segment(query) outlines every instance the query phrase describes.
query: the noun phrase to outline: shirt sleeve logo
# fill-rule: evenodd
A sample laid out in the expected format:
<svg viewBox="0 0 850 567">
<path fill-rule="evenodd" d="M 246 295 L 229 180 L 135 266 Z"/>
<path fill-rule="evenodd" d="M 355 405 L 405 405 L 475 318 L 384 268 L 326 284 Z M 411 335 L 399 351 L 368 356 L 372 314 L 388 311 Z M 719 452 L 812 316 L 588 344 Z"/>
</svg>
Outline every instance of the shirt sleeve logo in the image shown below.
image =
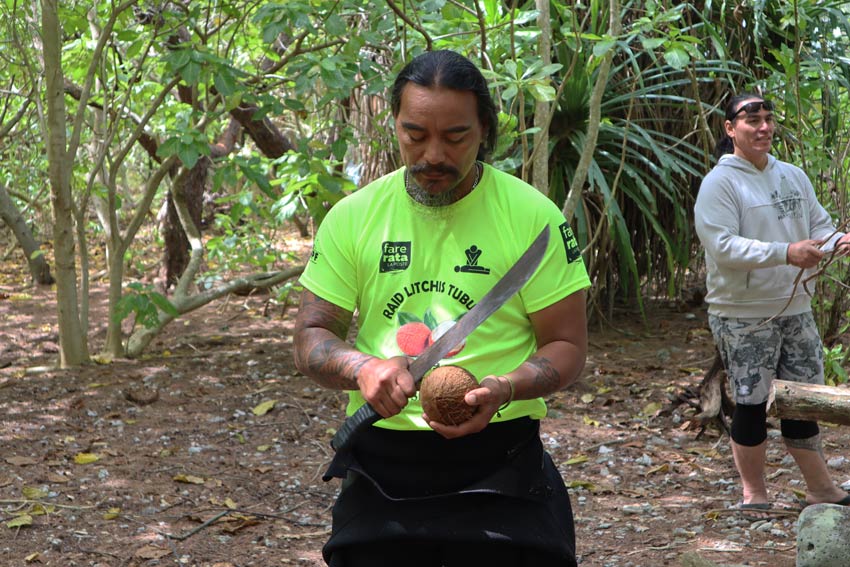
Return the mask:
<svg viewBox="0 0 850 567">
<path fill-rule="evenodd" d="M 567 222 L 565 222 L 559 226 L 560 231 L 564 244 L 568 263 L 571 263 L 577 260 L 581 257 L 581 252 L 577 241 L 571 228 Z"/>
<path fill-rule="evenodd" d="M 466 264 L 462 266 L 458 265 L 454 267 L 454 272 L 474 273 L 486 275 L 490 273 L 490 269 L 479 265 L 478 264 L 482 251 L 475 245 L 473 245 L 465 251 L 466 259 Z"/>
<path fill-rule="evenodd" d="M 411 252 L 411 241 L 386 241 L 382 243 L 382 248 L 379 269 L 381 273 L 400 271 L 406 270 L 410 266 Z"/>
</svg>

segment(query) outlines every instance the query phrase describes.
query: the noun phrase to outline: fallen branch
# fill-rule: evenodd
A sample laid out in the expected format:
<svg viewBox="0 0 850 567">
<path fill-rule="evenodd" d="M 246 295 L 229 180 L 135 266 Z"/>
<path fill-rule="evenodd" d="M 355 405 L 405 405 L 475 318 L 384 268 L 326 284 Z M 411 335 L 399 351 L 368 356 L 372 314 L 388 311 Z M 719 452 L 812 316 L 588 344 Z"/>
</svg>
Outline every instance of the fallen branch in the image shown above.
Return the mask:
<svg viewBox="0 0 850 567">
<path fill-rule="evenodd" d="M 782 380 L 774 380 L 768 402 L 768 415 L 775 416 L 786 419 L 794 419 L 810 421 L 823 421 L 850 426 L 850 389 L 820 385 L 800 383 Z"/>
<path fill-rule="evenodd" d="M 276 537 L 280 539 L 304 539 L 308 538 L 324 536 L 330 533 L 330 527 L 324 529 L 319 531 L 311 532 L 300 534 L 277 534 Z"/>
<path fill-rule="evenodd" d="M 0 499 L 0 504 L 39 504 L 43 506 L 52 506 L 58 508 L 77 510 L 80 510 L 97 508 L 97 506 L 84 506 L 64 505 L 51 502 L 46 502 L 38 500 L 22 499 L 14 499 L 8 500 L 4 499 Z"/>
<path fill-rule="evenodd" d="M 144 349 L 163 328 L 178 316 L 188 313 L 228 294 L 255 288 L 267 288 L 300 275 L 305 266 L 295 266 L 278 272 L 259 274 L 238 278 L 214 288 L 194 295 L 187 295 L 180 285 L 171 301 L 177 315 L 160 312 L 158 321 L 153 327 L 140 329 L 133 333 L 127 341 L 126 354 L 129 358 L 134 358 L 140 355 Z"/>
<path fill-rule="evenodd" d="M 233 511 L 229 509 L 219 513 L 195 528 L 181 535 L 165 534 L 169 539 L 183 541 L 196 534 Z"/>
<path fill-rule="evenodd" d="M 764 515 L 777 516 L 799 516 L 800 510 L 780 508 L 756 509 L 751 510 L 747 509 L 733 508 L 719 508 L 717 509 L 712 509 L 705 512 L 702 515 L 707 517 L 713 515 L 743 514 L 756 515 L 760 516 Z"/>
</svg>

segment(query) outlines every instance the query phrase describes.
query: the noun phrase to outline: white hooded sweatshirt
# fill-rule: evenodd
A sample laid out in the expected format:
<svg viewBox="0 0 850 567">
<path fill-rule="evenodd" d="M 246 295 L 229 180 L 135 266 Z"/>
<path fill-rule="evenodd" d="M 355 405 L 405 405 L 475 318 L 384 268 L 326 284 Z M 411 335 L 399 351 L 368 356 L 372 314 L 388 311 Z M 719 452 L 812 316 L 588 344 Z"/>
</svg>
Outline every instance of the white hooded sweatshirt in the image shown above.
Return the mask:
<svg viewBox="0 0 850 567">
<path fill-rule="evenodd" d="M 762 172 L 750 162 L 731 153 L 721 157 L 717 164 L 702 181 L 695 205 L 695 225 L 697 234 L 705 250 L 707 273 L 707 301 L 710 313 L 723 317 L 738 318 L 759 318 L 803 313 L 811 310 L 811 300 L 802 283 L 814 270 L 806 270 L 795 290 L 795 281 L 801 269 L 787 264 L 787 252 L 790 243 L 808 239 L 830 239 L 822 249 L 830 251 L 842 233 L 836 233 L 830 216 L 818 201 L 810 180 L 800 168 L 769 156 L 767 165 Z M 808 289 L 814 290 L 814 282 L 809 282 Z"/>
</svg>

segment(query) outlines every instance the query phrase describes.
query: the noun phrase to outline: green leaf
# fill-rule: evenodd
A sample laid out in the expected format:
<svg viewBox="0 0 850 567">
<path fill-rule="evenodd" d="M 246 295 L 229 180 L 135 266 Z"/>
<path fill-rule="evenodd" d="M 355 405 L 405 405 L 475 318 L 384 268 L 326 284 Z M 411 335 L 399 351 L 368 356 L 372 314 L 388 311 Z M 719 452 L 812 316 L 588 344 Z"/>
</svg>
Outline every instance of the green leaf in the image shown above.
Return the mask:
<svg viewBox="0 0 850 567">
<path fill-rule="evenodd" d="M 325 20 L 324 27 L 324 31 L 330 36 L 345 36 L 349 34 L 348 28 L 344 20 L 338 14 L 332 14 Z"/>
<path fill-rule="evenodd" d="M 91 464 L 100 460 L 100 456 L 93 453 L 88 453 L 82 452 L 75 455 L 74 460 L 75 463 L 81 465 Z"/>
<path fill-rule="evenodd" d="M 231 96 L 237 89 L 236 83 L 233 81 L 233 77 L 228 73 L 223 73 L 219 72 L 214 74 L 214 84 L 218 92 L 225 97 Z"/>
<path fill-rule="evenodd" d="M 502 92 L 501 97 L 504 100 L 509 100 L 515 97 L 518 93 L 518 89 L 515 84 L 511 84 Z"/>
<path fill-rule="evenodd" d="M 142 38 L 132 42 L 126 49 L 126 58 L 131 59 L 135 58 L 141 51 L 146 42 Z"/>
<path fill-rule="evenodd" d="M 589 457 L 585 455 L 579 455 L 569 459 L 562 464 L 567 465 L 573 465 L 585 463 L 589 460 Z"/>
<path fill-rule="evenodd" d="M 600 58 L 604 56 L 616 45 L 616 41 L 612 40 L 602 40 L 595 44 L 593 48 L 593 55 Z"/>
<path fill-rule="evenodd" d="M 665 61 L 672 67 L 676 69 L 682 69 L 688 65 L 690 58 L 687 51 L 679 47 L 674 47 L 667 50 L 664 54 Z"/>
<path fill-rule="evenodd" d="M 121 41 L 130 41 L 134 40 L 138 37 L 139 33 L 135 30 L 127 29 L 123 29 L 118 31 L 115 35 L 116 38 Z"/>
<path fill-rule="evenodd" d="M 644 38 L 640 41 L 645 50 L 652 51 L 662 45 L 664 45 L 667 40 L 664 38 Z"/>
<path fill-rule="evenodd" d="M 178 157 L 186 168 L 191 169 L 197 162 L 200 156 L 199 153 L 193 145 L 181 145 L 177 152 Z"/>
<path fill-rule="evenodd" d="M 435 329 L 439 324 L 430 308 L 426 310 L 424 318 L 424 322 L 431 330 Z"/>
<path fill-rule="evenodd" d="M 563 68 L 563 64 L 550 64 L 543 66 L 540 70 L 541 74 L 549 75 L 553 74 L 559 71 Z"/>
<path fill-rule="evenodd" d="M 159 293 L 153 292 L 149 294 L 150 300 L 161 310 L 172 317 L 176 317 L 180 315 L 180 313 L 174 305 L 163 295 Z"/>
<path fill-rule="evenodd" d="M 22 495 L 26 498 L 32 500 L 37 500 L 45 498 L 49 493 L 45 490 L 34 487 L 23 487 L 21 490 Z"/>
<path fill-rule="evenodd" d="M 423 322 L 420 318 L 414 314 L 407 312 L 402 311 L 397 314 L 399 325 L 400 327 L 408 323 L 417 322 Z"/>
<path fill-rule="evenodd" d="M 259 404 L 252 409 L 252 413 L 255 415 L 260 416 L 264 415 L 274 408 L 277 400 L 268 400 Z"/>
<path fill-rule="evenodd" d="M 336 160 L 342 161 L 344 158 L 348 148 L 348 141 L 342 138 L 338 138 L 332 143 L 331 150 L 333 155 Z"/>
<path fill-rule="evenodd" d="M 189 63 L 191 59 L 191 55 L 189 49 L 179 49 L 172 52 L 170 56 L 167 56 L 175 70 L 179 70 Z"/>
<path fill-rule="evenodd" d="M 200 76 L 201 71 L 201 67 L 198 63 L 192 62 L 188 62 L 180 71 L 180 73 L 185 82 L 190 85 L 194 85 L 198 83 Z"/>
<path fill-rule="evenodd" d="M 288 98 L 283 101 L 284 106 L 289 109 L 295 111 L 301 111 L 305 110 L 304 104 L 300 100 Z"/>
<path fill-rule="evenodd" d="M 22 514 L 6 522 L 6 526 L 9 528 L 17 528 L 29 526 L 33 524 L 33 518 L 28 514 Z"/>
<path fill-rule="evenodd" d="M 266 173 L 249 164 L 240 164 L 240 169 L 244 176 L 258 186 L 262 192 L 269 197 L 275 199 L 277 196 L 270 182 Z"/>
<path fill-rule="evenodd" d="M 551 101 L 555 100 L 556 94 L 556 90 L 552 87 L 548 85 L 534 84 L 530 87 L 532 95 L 536 100 L 541 101 Z"/>
<path fill-rule="evenodd" d="M 157 156 L 164 159 L 176 154 L 180 145 L 180 141 L 177 137 L 173 137 L 167 139 L 158 147 L 156 152 Z"/>
</svg>

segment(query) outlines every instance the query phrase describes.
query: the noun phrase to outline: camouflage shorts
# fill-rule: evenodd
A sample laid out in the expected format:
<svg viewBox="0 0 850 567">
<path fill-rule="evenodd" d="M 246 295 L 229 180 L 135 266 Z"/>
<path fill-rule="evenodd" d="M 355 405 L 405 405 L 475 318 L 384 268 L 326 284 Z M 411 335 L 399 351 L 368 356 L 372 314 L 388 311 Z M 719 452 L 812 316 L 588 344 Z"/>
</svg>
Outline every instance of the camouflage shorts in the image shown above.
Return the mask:
<svg viewBox="0 0 850 567">
<path fill-rule="evenodd" d="M 773 379 L 778 378 L 784 380 L 813 384 L 824 384 L 822 342 L 812 312 L 779 317 L 758 328 L 751 328 L 766 320 L 762 318 L 725 318 L 709 314 L 709 324 L 726 369 L 733 398 L 737 404 L 756 405 L 767 401 Z"/>
</svg>

